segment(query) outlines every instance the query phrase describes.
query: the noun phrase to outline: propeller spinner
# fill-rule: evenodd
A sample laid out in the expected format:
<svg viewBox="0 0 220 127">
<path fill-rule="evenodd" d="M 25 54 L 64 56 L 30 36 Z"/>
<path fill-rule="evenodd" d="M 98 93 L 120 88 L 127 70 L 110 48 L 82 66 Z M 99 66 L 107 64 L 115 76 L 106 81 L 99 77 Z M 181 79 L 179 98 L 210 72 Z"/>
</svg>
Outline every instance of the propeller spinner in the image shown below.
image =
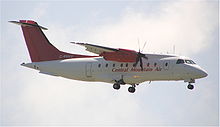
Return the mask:
<svg viewBox="0 0 220 127">
<path fill-rule="evenodd" d="M 139 61 L 140 63 L 141 71 L 143 71 L 143 63 L 142 58 L 146 59 L 147 61 L 148 59 L 149 58 L 144 55 L 146 54 L 141 53 L 140 49 L 140 45 L 139 47 L 139 52 L 137 54 L 136 61 L 133 65 L 135 68 L 137 65 Z M 146 44 L 146 41 L 142 49 L 142 52 Z M 139 39 L 138 42 L 139 44 Z"/>
</svg>

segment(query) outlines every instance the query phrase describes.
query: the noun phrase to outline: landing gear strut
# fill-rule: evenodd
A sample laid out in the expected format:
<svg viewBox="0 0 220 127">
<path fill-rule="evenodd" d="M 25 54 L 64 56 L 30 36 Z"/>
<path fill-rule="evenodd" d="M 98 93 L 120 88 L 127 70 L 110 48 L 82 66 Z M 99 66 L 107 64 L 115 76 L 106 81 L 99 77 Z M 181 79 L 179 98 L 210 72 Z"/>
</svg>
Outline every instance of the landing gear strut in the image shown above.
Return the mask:
<svg viewBox="0 0 220 127">
<path fill-rule="evenodd" d="M 137 86 L 133 85 L 132 86 L 128 88 L 128 90 L 130 93 L 134 93 L 136 91 L 135 87 Z"/>
</svg>

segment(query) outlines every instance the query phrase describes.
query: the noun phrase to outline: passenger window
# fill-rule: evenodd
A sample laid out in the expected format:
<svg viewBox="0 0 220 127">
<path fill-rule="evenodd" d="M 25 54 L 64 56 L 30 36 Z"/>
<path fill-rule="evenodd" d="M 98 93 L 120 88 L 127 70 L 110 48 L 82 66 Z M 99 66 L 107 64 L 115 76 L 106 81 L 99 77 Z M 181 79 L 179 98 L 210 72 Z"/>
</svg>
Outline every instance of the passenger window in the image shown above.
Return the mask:
<svg viewBox="0 0 220 127">
<path fill-rule="evenodd" d="M 126 63 L 126 67 L 128 67 L 128 63 Z"/>
<path fill-rule="evenodd" d="M 184 62 L 184 60 L 182 59 L 178 59 L 176 63 L 177 64 L 183 64 Z"/>
<path fill-rule="evenodd" d="M 195 62 L 191 60 L 192 63 L 195 64 L 197 64 Z"/>
<path fill-rule="evenodd" d="M 119 66 L 123 67 L 123 63 Z"/>
<path fill-rule="evenodd" d="M 135 64 L 133 64 L 133 67 L 135 67 Z"/>
<path fill-rule="evenodd" d="M 191 64 L 190 60 L 186 60 L 184 61 L 188 64 Z"/>
<path fill-rule="evenodd" d="M 98 64 L 99 69 L 101 66 L 101 64 Z"/>
</svg>

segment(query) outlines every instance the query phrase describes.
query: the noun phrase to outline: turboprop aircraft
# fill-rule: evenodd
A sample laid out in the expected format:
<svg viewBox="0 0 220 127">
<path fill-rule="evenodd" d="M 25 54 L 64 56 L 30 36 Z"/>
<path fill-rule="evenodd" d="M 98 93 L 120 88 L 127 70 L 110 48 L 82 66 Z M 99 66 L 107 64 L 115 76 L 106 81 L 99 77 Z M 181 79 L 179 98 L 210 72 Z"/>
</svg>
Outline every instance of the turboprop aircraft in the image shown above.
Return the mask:
<svg viewBox="0 0 220 127">
<path fill-rule="evenodd" d="M 21 25 L 24 37 L 29 53 L 32 63 L 23 63 L 20 65 L 37 70 L 41 73 L 54 76 L 60 76 L 66 78 L 77 80 L 92 82 L 105 82 L 113 84 L 113 88 L 117 90 L 121 88 L 119 87 L 126 84 L 131 85 L 127 90 L 131 93 L 135 93 L 135 87 L 141 83 L 147 81 L 159 81 L 182 80 L 189 83 L 188 84 L 187 88 L 191 90 L 195 87 L 191 83 L 195 83 L 195 79 L 206 77 L 207 75 L 206 71 L 204 70 L 192 60 L 187 57 L 175 55 L 153 54 L 145 54 L 131 50 L 119 48 L 112 48 L 85 43 L 75 42 L 71 42 L 74 44 L 80 45 L 85 47 L 87 51 L 97 54 L 98 55 L 92 56 L 67 53 L 59 50 L 51 44 L 41 29 L 46 30 L 48 29 L 37 24 L 37 22 L 30 20 L 21 20 L 19 21 L 8 21 L 20 25 Z"/>
</svg>

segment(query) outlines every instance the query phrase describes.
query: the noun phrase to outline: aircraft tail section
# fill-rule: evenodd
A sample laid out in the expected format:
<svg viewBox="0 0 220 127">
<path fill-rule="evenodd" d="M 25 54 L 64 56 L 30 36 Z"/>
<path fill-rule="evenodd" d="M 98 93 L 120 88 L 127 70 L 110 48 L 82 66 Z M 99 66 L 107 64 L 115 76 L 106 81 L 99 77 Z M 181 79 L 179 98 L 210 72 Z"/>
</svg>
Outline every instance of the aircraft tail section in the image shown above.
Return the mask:
<svg viewBox="0 0 220 127">
<path fill-rule="evenodd" d="M 32 62 L 48 61 L 52 60 L 56 60 L 74 58 L 91 57 L 93 56 L 88 56 L 72 54 L 60 51 L 55 47 L 51 44 L 41 29 L 46 30 L 48 29 L 37 24 L 37 22 L 30 20 L 20 20 L 19 22 L 15 21 L 11 21 L 9 22 L 14 23 L 20 25 L 22 25 L 21 26 L 26 43 L 29 53 Z"/>
</svg>

